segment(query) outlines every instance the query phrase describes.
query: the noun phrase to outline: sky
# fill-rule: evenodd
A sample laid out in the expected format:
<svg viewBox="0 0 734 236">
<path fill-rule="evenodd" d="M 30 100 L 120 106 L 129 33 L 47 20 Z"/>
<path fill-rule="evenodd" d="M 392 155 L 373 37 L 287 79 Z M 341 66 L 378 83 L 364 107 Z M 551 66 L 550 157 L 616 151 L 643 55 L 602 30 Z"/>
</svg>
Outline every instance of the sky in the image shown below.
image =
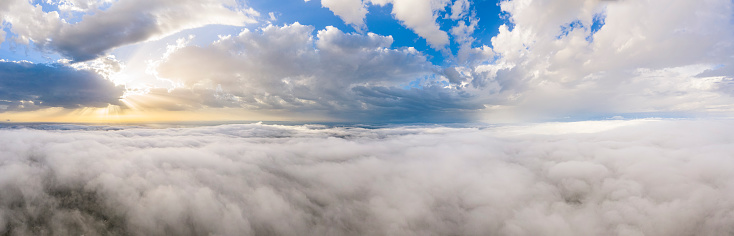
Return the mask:
<svg viewBox="0 0 734 236">
<path fill-rule="evenodd" d="M 257 120 L 278 121 L 385 122 L 508 122 L 660 117 L 674 118 L 729 117 L 734 113 L 734 15 L 731 0 L 649 0 L 643 1 L 553 0 L 283 0 L 279 1 L 247 0 L 4 0 L 0 5 L 0 120 L 15 122 L 139 122 Z"/>
</svg>

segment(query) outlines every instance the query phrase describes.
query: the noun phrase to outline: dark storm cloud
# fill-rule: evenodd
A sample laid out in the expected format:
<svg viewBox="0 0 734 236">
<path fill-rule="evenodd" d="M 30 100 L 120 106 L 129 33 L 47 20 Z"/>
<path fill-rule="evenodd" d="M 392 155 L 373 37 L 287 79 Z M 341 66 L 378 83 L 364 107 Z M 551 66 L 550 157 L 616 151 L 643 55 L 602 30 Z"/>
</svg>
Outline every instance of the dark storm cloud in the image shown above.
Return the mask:
<svg viewBox="0 0 734 236">
<path fill-rule="evenodd" d="M 68 108 L 91 107 L 104 107 L 110 104 L 117 104 L 124 91 L 123 87 L 115 85 L 98 74 L 90 71 L 80 70 L 57 64 L 53 65 L 36 64 L 24 62 L 0 62 L 0 97 L 6 109 L 35 109 L 43 107 L 63 107 Z"/>
</svg>

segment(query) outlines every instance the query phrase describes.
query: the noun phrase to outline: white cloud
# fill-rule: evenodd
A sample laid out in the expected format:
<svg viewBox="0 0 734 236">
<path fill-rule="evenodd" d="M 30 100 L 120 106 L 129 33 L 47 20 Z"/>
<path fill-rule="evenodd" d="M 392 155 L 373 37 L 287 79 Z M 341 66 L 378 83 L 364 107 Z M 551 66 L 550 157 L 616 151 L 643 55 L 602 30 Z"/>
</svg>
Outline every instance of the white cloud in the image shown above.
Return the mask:
<svg viewBox="0 0 734 236">
<path fill-rule="evenodd" d="M 100 127 L 98 131 L 72 126 L 40 126 L 36 128 L 59 128 L 63 130 L 0 129 L 0 160 L 0 230 L 19 235 L 58 232 L 66 234 L 195 235 L 329 235 L 693 235 L 732 235 L 734 180 L 732 149 L 732 121 L 700 121 L 606 121 L 593 123 L 546 124 L 487 128 L 401 127 L 370 129 L 309 126 L 232 125 L 194 128 L 156 129 Z M 611 127 L 603 130 L 573 129 L 578 127 Z M 545 131 L 554 129 L 566 130 L 564 134 Z"/>
<path fill-rule="evenodd" d="M 733 49 L 730 43 L 734 38 L 730 1 L 582 1 L 513 0 L 501 2 L 501 8 L 508 13 L 512 26 L 501 25 L 498 35 L 492 39 L 492 49 L 497 57 L 496 61 L 473 66 L 474 70 L 472 84 L 478 87 L 499 85 L 501 89 L 486 99 L 490 103 L 513 106 L 528 113 L 526 117 L 547 115 L 553 117 L 630 112 L 708 113 L 714 111 L 731 111 L 732 97 L 723 92 L 725 77 L 696 78 L 697 74 L 722 64 L 730 64 Z M 451 31 L 465 32 L 469 27 L 459 25 Z M 592 30 L 592 25 L 603 23 L 602 27 Z M 660 10 L 663 4 L 667 10 Z"/>
<path fill-rule="evenodd" d="M 355 112 L 365 112 L 372 116 L 388 111 L 402 114 L 404 109 L 415 110 L 415 115 L 438 108 L 435 112 L 443 112 L 443 108 L 452 109 L 477 106 L 468 102 L 463 102 L 459 91 L 445 89 L 440 85 L 426 85 L 424 90 L 416 91 L 400 88 L 412 81 L 432 75 L 435 68 L 427 61 L 426 57 L 412 48 L 391 49 L 392 37 L 369 33 L 365 35 L 345 33 L 334 27 L 327 27 L 316 34 L 316 38 L 312 37 L 313 27 L 296 24 L 281 26 L 268 26 L 257 31 L 245 30 L 237 36 L 227 36 L 207 47 L 190 46 L 179 49 L 158 63 L 157 76 L 182 82 L 186 89 L 200 89 L 223 92 L 221 106 L 240 106 L 252 109 L 285 109 L 291 111 L 330 113 L 335 117 L 353 116 Z M 217 99 L 206 99 L 209 106 L 215 106 Z M 364 119 L 364 115 L 352 118 Z"/>
<path fill-rule="evenodd" d="M 333 12 L 338 16 L 346 23 L 353 26 L 358 29 L 365 28 L 364 19 L 368 11 L 365 5 L 362 0 L 322 0 L 321 4 Z"/>
<path fill-rule="evenodd" d="M 456 26 L 452 27 L 450 31 L 451 35 L 454 37 L 454 41 L 459 45 L 459 49 L 456 54 L 457 64 L 464 65 L 474 65 L 486 62 L 494 57 L 495 55 L 491 47 L 484 45 L 477 47 L 472 47 L 476 40 L 473 36 L 479 20 L 474 17 L 469 17 L 468 23 L 464 21 L 459 21 Z"/>
<path fill-rule="evenodd" d="M 471 3 L 469 0 L 456 0 L 451 6 L 451 12 L 450 19 L 454 20 L 458 20 L 464 17 L 469 11 Z"/>
<path fill-rule="evenodd" d="M 438 50 L 444 49 L 449 43 L 449 39 L 448 34 L 440 29 L 440 27 L 436 21 L 439 15 L 451 0 L 433 0 L 429 1 L 423 0 L 370 0 L 366 1 L 360 0 L 322 0 L 322 5 L 328 8 L 348 24 L 350 24 L 358 28 L 363 28 L 364 24 L 364 19 L 368 11 L 365 5 L 368 2 L 375 5 L 384 6 L 388 4 L 392 4 L 392 13 L 395 18 L 408 28 L 412 30 L 418 35 L 426 40 L 431 47 Z"/>
<path fill-rule="evenodd" d="M 11 24 L 10 31 L 17 35 L 14 39 L 15 43 L 28 44 L 29 40 L 33 40 L 34 43 L 42 45 L 49 42 L 50 35 L 58 32 L 63 23 L 57 11 L 47 13 L 43 11 L 41 5 L 31 5 L 30 1 L 20 0 L 9 0 L 3 2 L 0 6 L 0 15 L 3 22 Z"/>
<path fill-rule="evenodd" d="M 59 16 L 59 12 L 44 12 L 40 5 L 33 6 L 30 2 L 21 0 L 11 0 L 4 8 L 0 7 L 3 21 L 12 24 L 11 31 L 17 35 L 16 42 L 27 44 L 31 41 L 38 46 L 57 51 L 63 55 L 78 61 L 84 61 L 94 59 L 104 54 L 109 50 L 120 46 L 158 38 L 175 33 L 181 30 L 199 27 L 210 24 L 219 24 L 241 26 L 247 23 L 255 23 L 254 17 L 260 15 L 256 11 L 239 6 L 235 0 L 169 1 L 125 0 L 109 3 L 109 7 L 102 10 L 95 8 L 103 6 L 107 1 L 84 3 L 77 1 L 64 3 L 72 8 L 95 13 L 82 16 L 82 21 L 71 24 Z"/>
<path fill-rule="evenodd" d="M 446 0 L 433 0 L 429 1 L 423 0 L 371 0 L 372 3 L 383 6 L 388 3 L 392 3 L 392 14 L 407 27 L 426 40 L 431 47 L 435 49 L 442 49 L 449 44 L 449 38 L 447 33 L 441 30 L 436 20 L 438 17 L 438 12 L 442 11 L 450 1 Z"/>
<path fill-rule="evenodd" d="M 269 19 L 272 23 L 272 21 L 276 21 L 277 19 L 274 12 L 270 12 L 268 13 L 269 17 Z"/>
<path fill-rule="evenodd" d="M 73 12 L 87 12 L 90 10 L 97 9 L 103 6 L 108 5 L 114 2 L 114 0 L 46 0 L 45 2 L 48 4 L 56 5 L 62 13 Z"/>
</svg>

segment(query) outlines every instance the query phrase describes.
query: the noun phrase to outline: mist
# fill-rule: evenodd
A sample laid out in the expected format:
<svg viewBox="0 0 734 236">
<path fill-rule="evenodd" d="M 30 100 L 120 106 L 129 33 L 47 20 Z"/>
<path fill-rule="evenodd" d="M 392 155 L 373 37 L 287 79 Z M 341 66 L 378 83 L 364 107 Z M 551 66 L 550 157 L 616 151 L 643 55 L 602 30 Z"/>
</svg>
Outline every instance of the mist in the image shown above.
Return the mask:
<svg viewBox="0 0 734 236">
<path fill-rule="evenodd" d="M 106 127 L 92 128 L 65 126 L 55 129 L 50 125 L 40 129 L 18 127 L 0 129 L 0 233 L 4 235 L 629 235 L 732 235 L 734 231 L 734 123 L 728 120 L 662 120 L 648 119 L 536 124 L 471 128 L 433 125 L 425 126 L 395 126 L 378 128 L 334 127 L 318 125 L 289 126 L 257 124 L 241 124 L 184 128 Z"/>
</svg>

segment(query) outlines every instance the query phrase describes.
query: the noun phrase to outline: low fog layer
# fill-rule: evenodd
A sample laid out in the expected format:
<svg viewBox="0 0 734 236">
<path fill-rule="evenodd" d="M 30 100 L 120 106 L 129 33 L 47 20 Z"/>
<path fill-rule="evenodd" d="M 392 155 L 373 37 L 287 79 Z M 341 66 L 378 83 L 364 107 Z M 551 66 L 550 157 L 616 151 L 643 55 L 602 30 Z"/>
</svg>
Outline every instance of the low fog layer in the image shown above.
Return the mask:
<svg viewBox="0 0 734 236">
<path fill-rule="evenodd" d="M 311 126 L 281 126 L 257 124 L 172 129 L 68 130 L 0 129 L 0 235 L 394 235 L 734 235 L 734 121 L 694 121 L 638 120 L 633 121 L 607 121 L 470 128 L 419 126 L 372 129 Z"/>
</svg>

